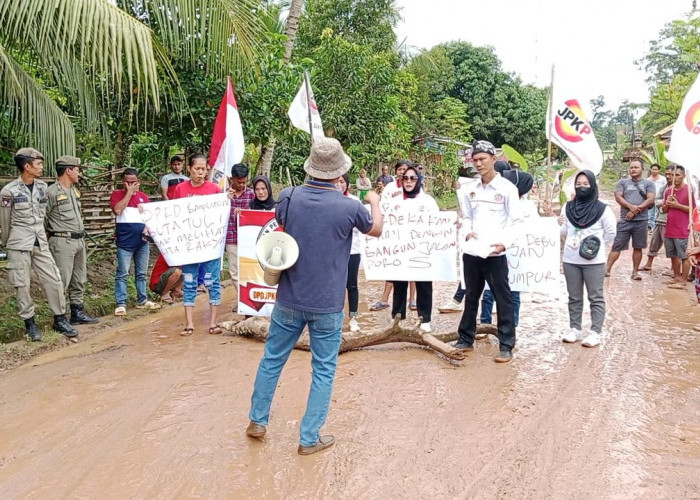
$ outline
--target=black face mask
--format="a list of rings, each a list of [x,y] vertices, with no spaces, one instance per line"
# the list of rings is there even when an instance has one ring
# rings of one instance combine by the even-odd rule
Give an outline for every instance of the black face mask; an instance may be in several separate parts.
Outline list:
[[[586,201],[586,200],[590,199],[593,194],[593,191],[591,187],[586,187],[580,186],[582,187],[575,187],[575,190],[576,198],[582,201]]]

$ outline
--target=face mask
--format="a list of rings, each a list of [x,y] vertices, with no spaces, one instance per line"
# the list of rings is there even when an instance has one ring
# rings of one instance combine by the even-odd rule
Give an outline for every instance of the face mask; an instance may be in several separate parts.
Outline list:
[[[586,200],[590,198],[593,194],[593,191],[591,187],[575,187],[575,193],[577,198],[582,200]]]

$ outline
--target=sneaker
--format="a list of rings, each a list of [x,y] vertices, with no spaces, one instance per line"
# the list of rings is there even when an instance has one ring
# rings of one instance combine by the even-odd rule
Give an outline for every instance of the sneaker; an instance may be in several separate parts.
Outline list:
[[[442,305],[443,306],[438,307],[438,311],[442,313],[460,312],[462,309],[461,303],[456,301],[453,299],[449,299],[449,300]]]
[[[334,444],[334,437],[331,435],[322,435],[324,436],[319,436],[319,440],[315,445],[311,446],[305,446],[299,445],[298,450],[298,455],[309,455],[323,450],[328,448]]]
[[[141,304],[137,304],[136,307],[137,309],[156,310],[161,308],[161,305],[153,302],[149,300],[147,300],[147,301]]]
[[[351,332],[356,332],[360,331],[360,327],[355,317],[352,317],[349,321],[349,327]]]
[[[459,340],[453,344],[452,345],[454,348],[466,351],[473,351],[474,349],[473,344],[468,344]]]
[[[114,312],[114,316],[126,316],[126,307],[124,306],[117,306]]]
[[[495,363],[507,363],[511,362],[513,358],[512,351],[510,350],[500,350],[499,355],[494,358]]]
[[[253,438],[261,438],[265,435],[266,431],[266,426],[255,423],[251,421],[248,426],[246,430],[246,435]]]
[[[425,333],[430,333],[431,331],[431,326],[430,322],[426,322],[428,323],[421,323],[419,328],[420,328],[421,331]]]
[[[594,347],[598,346],[601,342],[601,335],[595,332],[590,332],[583,340],[581,343],[582,346],[587,347]]]
[[[562,336],[561,340],[566,343],[574,343],[582,339],[582,331],[574,328],[570,328],[569,332],[566,333]]]

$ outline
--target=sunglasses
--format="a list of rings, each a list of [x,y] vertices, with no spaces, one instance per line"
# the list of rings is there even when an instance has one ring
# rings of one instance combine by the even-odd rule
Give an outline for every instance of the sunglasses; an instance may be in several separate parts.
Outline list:
[[[416,181],[420,178],[416,176],[410,176],[404,175],[403,177],[402,175],[402,180],[407,181]]]

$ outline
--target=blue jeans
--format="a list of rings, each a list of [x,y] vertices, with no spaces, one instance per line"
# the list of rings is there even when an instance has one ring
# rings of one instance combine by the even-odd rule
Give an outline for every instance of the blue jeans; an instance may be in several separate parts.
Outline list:
[[[205,275],[206,271],[204,266],[200,264],[198,271],[197,286],[204,284],[205,280]]]
[[[271,404],[281,372],[294,346],[307,324],[309,329],[312,360],[312,380],[305,413],[301,423],[300,434],[300,445],[305,446],[313,446],[318,442],[320,429],[324,423],[328,412],[336,369],[338,353],[341,341],[341,330],[343,322],[343,312],[327,313],[312,313],[290,308],[275,304],[271,317],[269,332],[264,351],[257,373],[251,402],[250,421],[264,426],[268,425]]]
[[[114,293],[117,306],[126,306],[128,297],[127,292],[127,283],[132,260],[134,261],[135,271],[135,279],[137,294],[137,304],[143,304],[148,300],[147,291],[147,279],[146,275],[149,261],[149,245],[145,243],[136,250],[128,250],[117,247],[117,267],[115,281],[115,288]]]
[[[489,290],[484,290],[481,302],[481,307],[480,320],[482,324],[492,324],[492,313],[494,301],[495,299],[493,293]],[[519,322],[520,296],[520,292],[516,291],[511,291],[511,295],[513,303],[514,313],[514,326],[517,327]]]
[[[203,283],[207,289],[209,294],[209,303],[212,305],[220,305],[221,301],[220,266],[220,259],[217,258],[207,262],[201,263],[188,264],[182,266],[183,283],[183,305],[186,307],[194,307],[197,291],[199,270],[204,269],[204,278]]]

